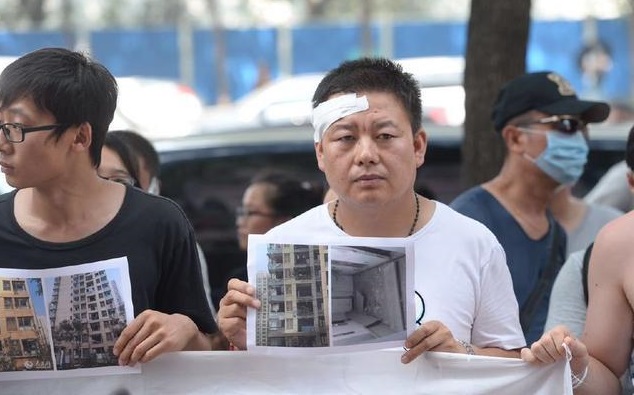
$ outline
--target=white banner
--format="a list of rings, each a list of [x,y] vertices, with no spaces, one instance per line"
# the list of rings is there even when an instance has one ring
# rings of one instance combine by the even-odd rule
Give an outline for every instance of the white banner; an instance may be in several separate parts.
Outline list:
[[[143,366],[141,374],[135,374],[55,379],[42,379],[2,382],[0,392],[6,394],[52,395],[57,394],[105,394],[109,395],[190,394],[390,394],[555,394],[572,395],[569,365],[563,361],[549,366],[532,366],[518,359],[499,358],[443,353],[428,353],[407,365],[400,364],[401,350],[388,350],[312,356],[301,355],[285,356],[262,355],[251,352],[184,352],[169,354]]]

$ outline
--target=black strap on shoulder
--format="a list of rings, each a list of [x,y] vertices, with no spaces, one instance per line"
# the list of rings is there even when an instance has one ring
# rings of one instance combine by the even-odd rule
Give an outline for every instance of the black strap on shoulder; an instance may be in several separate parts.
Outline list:
[[[559,226],[551,218],[550,224],[553,229],[553,234],[549,250],[549,261],[547,266],[543,271],[539,279],[538,283],[532,291],[520,312],[520,323],[525,336],[529,330],[539,303],[551,287],[562,264],[558,258],[558,248],[560,236]]]
[[[583,257],[582,274],[582,281],[584,294],[584,298],[586,306],[588,305],[588,276],[589,264],[590,258],[594,243],[591,243],[586,249]]]

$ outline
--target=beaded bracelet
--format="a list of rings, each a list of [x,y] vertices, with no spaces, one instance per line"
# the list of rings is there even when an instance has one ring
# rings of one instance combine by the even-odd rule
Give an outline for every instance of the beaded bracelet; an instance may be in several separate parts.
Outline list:
[[[472,345],[469,343],[460,339],[454,339],[463,347],[464,347],[468,355],[476,355],[475,351]]]

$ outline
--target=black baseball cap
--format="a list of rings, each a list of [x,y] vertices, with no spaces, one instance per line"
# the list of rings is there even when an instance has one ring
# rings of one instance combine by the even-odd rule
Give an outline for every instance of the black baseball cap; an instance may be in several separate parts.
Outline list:
[[[496,131],[500,132],[509,120],[528,111],[535,110],[551,115],[567,115],[578,116],[585,123],[603,122],[609,116],[610,108],[607,103],[601,102],[579,100],[574,90],[568,81],[558,74],[550,71],[544,71],[525,74],[505,84],[499,93],[493,109],[492,116]]]

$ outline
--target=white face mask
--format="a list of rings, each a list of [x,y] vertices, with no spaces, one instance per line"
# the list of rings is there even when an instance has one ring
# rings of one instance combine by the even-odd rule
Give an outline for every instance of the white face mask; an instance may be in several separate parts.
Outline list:
[[[156,195],[160,195],[160,185],[159,181],[157,177],[152,177],[147,192],[150,194]]]

